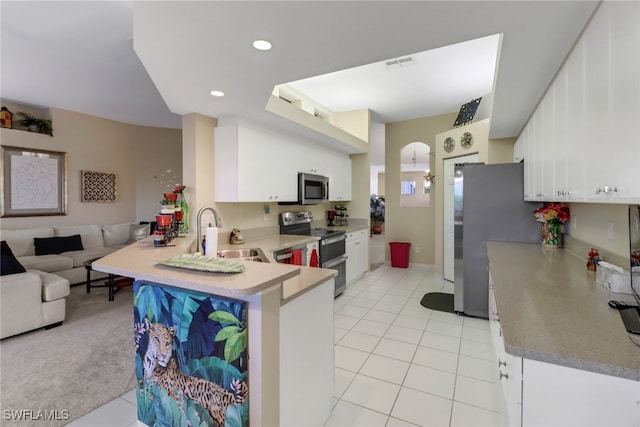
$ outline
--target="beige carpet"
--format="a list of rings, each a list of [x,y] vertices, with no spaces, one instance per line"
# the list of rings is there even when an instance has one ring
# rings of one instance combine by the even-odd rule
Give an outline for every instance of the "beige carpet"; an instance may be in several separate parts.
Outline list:
[[[118,291],[115,296],[115,301],[109,303],[106,289],[92,289],[88,295],[84,286],[73,286],[67,301],[66,320],[62,326],[48,330],[40,330],[9,338],[0,341],[0,408],[2,412],[1,426],[63,426],[121,395],[135,386],[133,330],[133,308],[131,287]],[[58,418],[64,418],[63,411],[67,411],[69,419],[54,421],[6,421],[6,410],[31,410],[34,418],[39,411],[58,411]]]

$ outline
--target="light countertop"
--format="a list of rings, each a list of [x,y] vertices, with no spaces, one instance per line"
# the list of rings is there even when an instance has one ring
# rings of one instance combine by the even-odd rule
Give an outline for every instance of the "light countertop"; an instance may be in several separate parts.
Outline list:
[[[640,380],[640,347],[636,346],[625,329],[618,311],[608,307],[608,299],[630,299],[630,295],[613,294],[595,282],[595,272],[586,271],[585,261],[565,249],[549,249],[537,244],[494,242],[487,242],[490,269],[505,345],[506,352],[521,357],[634,380]]]
[[[336,272],[332,270],[275,263],[271,252],[297,244],[313,242],[316,238],[305,236],[278,236],[247,242],[242,245],[219,244],[218,249],[241,248],[260,248],[267,256],[269,263],[251,261],[233,260],[246,265],[246,271],[238,274],[220,274],[175,268],[158,264],[158,262],[180,254],[191,252],[195,247],[195,234],[192,233],[173,239],[168,247],[154,247],[152,236],[139,241],[104,257],[94,262],[92,267],[96,270],[134,278],[207,293],[231,297],[240,297],[257,293],[283,282],[281,290],[281,303],[284,304],[305,292],[335,276]]]

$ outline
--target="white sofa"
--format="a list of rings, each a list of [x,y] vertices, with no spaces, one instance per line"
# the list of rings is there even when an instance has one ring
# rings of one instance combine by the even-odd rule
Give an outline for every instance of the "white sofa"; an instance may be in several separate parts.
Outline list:
[[[18,260],[26,270],[36,270],[49,273],[53,273],[68,280],[71,285],[86,282],[86,270],[83,265],[85,261],[107,255],[149,234],[148,227],[127,223],[122,224],[65,226],[58,226],[0,230],[0,239],[5,240]],[[80,234],[83,250],[64,252],[58,254],[36,255],[34,238],[63,237],[70,236]],[[91,271],[91,280],[106,277],[105,273]]]
[[[0,281],[0,339],[36,329],[57,326],[65,320],[66,298],[70,291],[70,284],[86,283],[87,273],[83,263],[88,260],[104,256],[149,235],[149,225],[143,226],[127,223],[125,224],[66,226],[44,227],[0,230],[0,240],[5,240],[13,255],[26,271],[2,275]],[[34,238],[66,237],[80,235],[83,250],[66,251],[56,254],[36,255]],[[105,273],[91,271],[91,280],[107,277]]]
[[[2,276],[0,287],[0,339],[44,327],[56,327],[64,321],[66,310],[66,297],[70,291],[69,281],[54,274],[34,270],[30,270],[26,272]]]

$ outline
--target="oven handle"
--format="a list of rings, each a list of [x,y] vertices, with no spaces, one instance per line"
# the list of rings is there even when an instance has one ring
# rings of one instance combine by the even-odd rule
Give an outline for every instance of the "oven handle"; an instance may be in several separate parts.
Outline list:
[[[279,261],[287,259],[292,258],[292,253],[285,253],[287,254],[280,255],[276,255],[275,257],[276,261]]]
[[[340,264],[344,262],[348,259],[348,255],[343,255],[341,256],[333,259],[327,262],[322,264],[322,268],[330,268],[336,265]]]
[[[306,245],[297,245],[299,246],[295,246],[279,251],[274,252],[274,257],[276,261],[280,261],[292,258],[293,254],[292,251],[296,250],[300,250],[303,254],[303,258],[306,258],[306,254],[308,249]]]
[[[325,239],[320,240],[321,247],[322,246],[324,246],[346,240],[346,234],[341,235],[336,237]]]

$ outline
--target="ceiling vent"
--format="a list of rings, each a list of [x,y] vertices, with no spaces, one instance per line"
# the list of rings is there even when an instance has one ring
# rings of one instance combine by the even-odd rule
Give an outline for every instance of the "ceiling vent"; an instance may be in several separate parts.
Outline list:
[[[388,69],[394,69],[413,64],[413,60],[412,57],[402,57],[404,58],[400,58],[387,61],[385,63]]]

